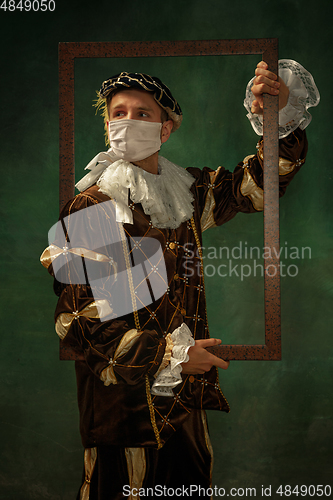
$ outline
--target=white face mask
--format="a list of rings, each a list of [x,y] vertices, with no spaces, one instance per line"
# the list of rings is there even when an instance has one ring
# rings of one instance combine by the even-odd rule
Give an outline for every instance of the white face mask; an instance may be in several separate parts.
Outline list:
[[[109,122],[108,128],[109,130],[109,134],[110,146],[112,150],[118,157],[127,161],[140,161],[150,156],[161,149],[161,133],[162,123],[156,122],[150,122],[141,120],[125,119],[117,119]]]

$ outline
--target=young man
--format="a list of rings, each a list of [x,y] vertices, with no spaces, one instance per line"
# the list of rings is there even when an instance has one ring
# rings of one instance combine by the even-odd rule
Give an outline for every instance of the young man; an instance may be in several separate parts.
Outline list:
[[[262,173],[262,140],[257,155],[245,157],[232,174],[221,167],[217,170],[192,168],[184,170],[158,155],[160,147],[181,124],[181,109],[167,87],[157,78],[135,73],[122,73],[104,81],[98,105],[102,106],[110,149],[96,156],[88,166],[90,171],[77,185],[81,193],[68,203],[61,214],[56,239],[42,256],[42,262],[55,277],[55,291],[60,296],[55,315],[57,332],[64,341],[77,346],[82,356],[76,363],[81,436],[85,450],[84,480],[78,499],[105,500],[146,496],[164,498],[186,496],[191,493],[192,498],[210,498],[212,452],[206,425],[205,408],[229,412],[229,406],[219,386],[217,368],[227,369],[229,363],[209,353],[205,348],[219,343],[219,339],[210,339],[207,324],[201,253],[201,235],[204,230],[227,222],[239,212],[255,213],[263,208]],[[290,88],[268,69],[264,61],[258,64],[252,88],[253,98],[246,103],[255,128],[260,129],[264,92],[279,96],[281,113],[280,170],[280,195],[284,194],[286,187],[305,160],[307,145],[304,129],[309,122],[306,110],[299,106],[297,93],[306,91],[306,70],[292,61],[284,72]],[[318,96],[304,101],[304,108],[317,104]]]

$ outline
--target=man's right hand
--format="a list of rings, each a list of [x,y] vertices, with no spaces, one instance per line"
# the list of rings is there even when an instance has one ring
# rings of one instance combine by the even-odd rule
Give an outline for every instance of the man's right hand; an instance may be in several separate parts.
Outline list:
[[[224,369],[228,368],[230,362],[222,359],[208,352],[205,348],[217,345],[221,343],[221,339],[214,339],[213,338],[209,339],[195,340],[195,345],[190,348],[188,352],[189,357],[189,361],[185,363],[182,363],[182,373],[187,374],[202,374],[210,370],[214,366]]]
[[[279,96],[279,111],[287,105],[289,96],[289,90],[282,79],[272,72],[268,70],[268,66],[266,62],[260,60],[255,71],[256,78],[254,80],[253,85],[251,90],[255,99],[252,103],[251,112],[254,114],[263,114],[263,94],[266,93]]]

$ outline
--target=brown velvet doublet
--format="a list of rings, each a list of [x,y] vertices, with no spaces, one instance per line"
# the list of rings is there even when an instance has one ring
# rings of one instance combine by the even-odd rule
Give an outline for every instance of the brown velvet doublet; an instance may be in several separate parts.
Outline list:
[[[232,173],[221,167],[217,170],[188,168],[195,180],[192,186],[194,215],[176,229],[161,229],[153,226],[149,216],[144,213],[141,204],[128,204],[133,211],[133,224],[116,223],[114,201],[99,191],[96,185],[79,194],[65,206],[59,218],[66,221],[68,249],[56,238],[53,245],[60,248],[56,259],[63,259],[63,280],[60,274],[55,281],[55,291],[60,296],[55,314],[56,328],[64,343],[75,346],[81,357],[75,362],[76,368],[82,441],[85,448],[108,445],[128,447],[161,447],[184,422],[193,409],[213,409],[229,412],[229,406],[219,386],[217,371],[215,367],[203,375],[182,375],[182,382],[173,389],[174,397],[156,396],[151,393],[151,387],[165,355],[166,337],[184,322],[192,332],[194,339],[209,338],[201,254],[201,231],[227,222],[239,212],[256,212],[262,208],[262,143],[257,154],[246,158]],[[147,273],[155,273],[154,278],[163,280],[166,292],[148,305],[142,305],[143,284],[132,279],[129,269],[133,263],[133,255],[142,253],[141,258],[150,261],[140,242],[147,237],[159,241],[166,269],[166,278],[162,275],[158,278],[158,266],[154,265]],[[286,187],[304,161],[307,148],[305,133],[299,129],[280,142],[280,195],[284,194]],[[80,257],[80,250],[84,249],[85,261],[90,263],[98,284],[76,283],[75,268],[68,258],[69,254]],[[83,219],[74,221],[73,213],[98,205],[100,210],[90,223]],[[104,318],[97,314],[98,304],[108,304]],[[53,275],[52,260],[45,255],[44,264]],[[127,269],[127,282],[119,282],[120,271]],[[109,371],[109,385],[104,384],[106,371]],[[121,316],[116,313],[122,308],[129,312]],[[115,297],[113,291],[116,281],[118,289]],[[76,251],[70,244],[75,241]]]

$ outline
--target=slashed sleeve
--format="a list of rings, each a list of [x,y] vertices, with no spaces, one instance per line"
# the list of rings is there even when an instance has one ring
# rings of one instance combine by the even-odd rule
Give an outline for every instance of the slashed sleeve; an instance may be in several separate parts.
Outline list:
[[[122,226],[115,219],[115,207],[113,201],[105,197],[107,201],[99,203],[91,196],[81,193],[64,208],[56,225],[54,240],[41,256],[42,263],[54,278],[54,290],[59,297],[55,313],[55,329],[60,338],[72,345],[77,345],[90,369],[106,385],[122,383],[135,384],[148,374],[152,377],[159,368],[165,352],[166,342],[164,338],[160,338],[155,330],[141,330],[133,312],[135,307],[126,239]]]
[[[233,172],[221,167],[215,171],[207,167],[202,170],[190,167],[188,171],[197,179],[193,188],[196,192],[201,216],[201,225],[202,231],[225,223],[232,219],[238,212],[253,213],[263,210],[263,138],[257,144],[257,153],[247,156],[238,164]],[[298,128],[287,137],[279,141],[279,167],[280,197],[284,194],[288,185],[305,161],[307,150],[307,141],[305,131]]]
[[[257,153],[248,155],[238,164],[233,173],[220,166],[216,172],[206,167],[202,170],[188,169],[197,179],[195,187],[199,201],[199,208],[201,212],[201,224],[202,230],[222,224],[233,218],[239,212],[250,213],[263,210],[263,138],[257,145]],[[304,162],[307,152],[307,142],[305,130],[311,121],[311,115],[307,109],[317,106],[320,100],[320,95],[312,76],[302,65],[295,61],[283,58],[279,63],[279,74],[289,89],[288,104],[279,112],[279,193],[281,197],[285,193],[287,187]],[[255,77],[250,80],[246,88],[244,105],[248,112],[247,116],[254,130],[258,135],[262,135],[263,131],[262,116],[251,113],[251,104],[254,98],[251,91]]]

